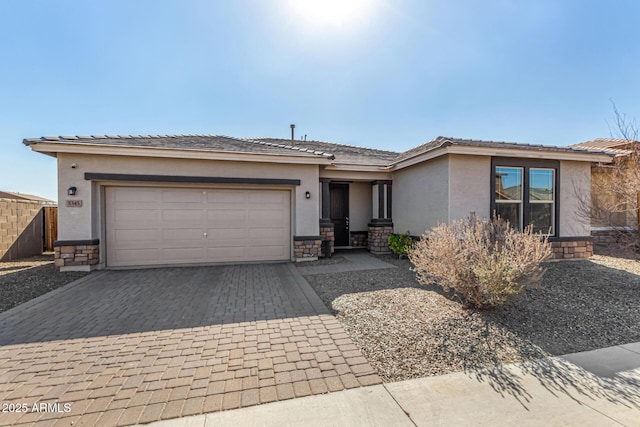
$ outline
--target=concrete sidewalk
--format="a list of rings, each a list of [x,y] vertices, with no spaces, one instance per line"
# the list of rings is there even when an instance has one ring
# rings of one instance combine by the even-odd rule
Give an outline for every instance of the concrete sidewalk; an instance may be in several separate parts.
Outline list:
[[[449,426],[454,425],[499,426],[577,425],[592,426],[640,426],[640,343],[636,343],[474,372],[464,372],[360,388],[239,409],[153,423],[153,427],[184,426],[351,426]]]

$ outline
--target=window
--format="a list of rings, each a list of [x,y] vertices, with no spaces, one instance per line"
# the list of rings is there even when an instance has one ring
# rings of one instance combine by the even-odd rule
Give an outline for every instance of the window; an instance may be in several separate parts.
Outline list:
[[[540,232],[543,234],[554,235],[555,233],[555,169],[530,168],[529,173],[529,222],[534,226],[534,232]]]
[[[495,197],[496,215],[501,218],[508,221],[514,227],[522,230],[523,208],[522,210],[523,200],[523,168],[511,167],[496,167]]]
[[[555,236],[557,232],[557,202],[556,204],[558,162],[535,160],[493,158],[493,183],[492,211],[501,218],[508,221],[514,228],[522,230],[524,226],[532,224],[535,233],[541,233],[546,235]]]

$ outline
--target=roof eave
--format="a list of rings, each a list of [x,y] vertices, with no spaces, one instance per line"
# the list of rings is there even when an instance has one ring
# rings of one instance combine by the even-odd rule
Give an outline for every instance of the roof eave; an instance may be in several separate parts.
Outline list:
[[[457,154],[480,155],[502,157],[531,158],[590,162],[602,162],[607,163],[612,161],[612,156],[604,153],[565,151],[560,151],[540,149],[528,149],[525,147],[520,148],[510,147],[488,147],[466,146],[459,146],[453,145],[446,150],[452,154]]]
[[[387,165],[356,164],[340,163],[336,163],[334,162],[324,167],[325,170],[348,171],[360,171],[373,172],[388,171],[390,167]]]
[[[522,148],[503,147],[505,148],[489,147],[449,145],[442,146],[396,162],[391,165],[393,170],[397,170],[401,169],[448,154],[475,155],[481,156],[504,157],[529,158],[534,158],[575,161],[609,163],[613,161],[613,156],[604,153],[582,152],[552,151],[554,150],[534,150]]]
[[[62,142],[41,142],[26,144],[34,151],[56,157],[58,153],[88,154],[145,157],[156,157],[169,158],[241,161],[307,164],[331,164],[331,157],[326,155],[291,155],[267,153],[254,153],[184,149],[153,147],[129,146]]]

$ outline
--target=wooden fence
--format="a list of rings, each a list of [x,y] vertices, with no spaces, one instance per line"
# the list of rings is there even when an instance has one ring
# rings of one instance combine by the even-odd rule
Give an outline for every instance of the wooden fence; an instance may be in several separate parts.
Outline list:
[[[43,208],[44,216],[44,252],[50,252],[54,251],[54,243],[57,238],[58,211],[57,207],[52,207],[46,206]]]

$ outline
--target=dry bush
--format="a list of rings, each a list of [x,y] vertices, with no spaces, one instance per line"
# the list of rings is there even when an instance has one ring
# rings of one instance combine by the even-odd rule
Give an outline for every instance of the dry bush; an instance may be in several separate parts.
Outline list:
[[[592,227],[597,227],[604,231],[608,231],[612,239],[607,245],[607,253],[617,255],[639,257],[640,239],[638,220],[640,208],[640,152],[639,129],[636,121],[619,112],[612,100],[613,109],[615,116],[615,123],[610,127],[611,139],[618,140],[610,153],[615,155],[611,163],[599,164],[592,164],[591,173],[591,188],[589,192],[574,184],[574,193],[578,201],[576,216],[579,221],[590,221]],[[585,183],[590,178],[584,177]]]
[[[542,278],[545,270],[540,264],[552,256],[551,244],[539,234],[534,234],[531,226],[523,232],[517,231],[501,220],[477,219],[473,214],[464,220],[454,221],[449,225],[441,224],[422,236],[409,253],[409,258],[413,265],[419,281],[424,284],[430,284],[435,280],[445,291],[454,290],[468,307],[484,309],[504,304],[522,293],[528,288],[537,286]]]

